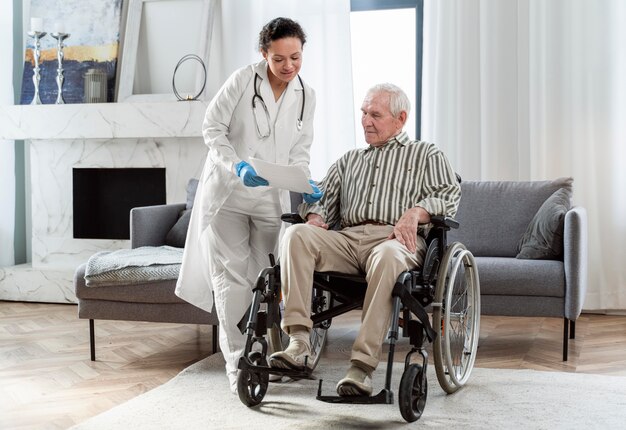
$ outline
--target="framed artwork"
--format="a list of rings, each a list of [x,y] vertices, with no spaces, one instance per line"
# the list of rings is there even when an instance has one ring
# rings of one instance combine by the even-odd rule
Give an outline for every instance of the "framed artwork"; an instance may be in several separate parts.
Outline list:
[[[57,56],[57,41],[49,34],[60,31],[71,34],[64,42],[63,57],[63,83],[62,92],[65,103],[84,103],[84,77],[89,69],[98,69],[105,72],[107,77],[107,101],[114,101],[116,75],[120,36],[120,23],[122,0],[30,0],[30,16],[43,19],[43,31],[47,33],[41,40],[39,95],[43,104],[52,104],[56,102],[58,91],[56,79],[58,63]],[[30,104],[34,96],[33,70],[34,66],[34,49],[33,38],[26,36],[27,42],[21,93],[21,104]]]
[[[214,15],[215,0],[129,0],[119,70],[119,81],[117,95],[117,102],[157,101],[177,100],[172,89],[172,81],[175,67],[181,58],[189,54],[198,55],[207,65],[210,49]],[[200,89],[203,85],[200,81],[205,79],[205,74],[200,65],[196,63],[195,67],[180,68],[176,75],[177,89],[192,93],[194,88]]]

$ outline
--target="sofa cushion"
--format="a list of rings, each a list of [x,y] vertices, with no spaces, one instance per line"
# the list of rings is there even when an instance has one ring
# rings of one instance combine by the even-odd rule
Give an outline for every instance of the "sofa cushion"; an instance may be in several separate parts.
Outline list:
[[[563,227],[565,214],[571,208],[571,190],[561,188],[553,193],[542,205],[533,218],[527,228],[519,243],[518,248],[519,252],[516,257],[519,259],[561,259],[563,252]]]
[[[475,257],[479,275],[481,295],[529,296],[552,297],[565,297],[565,275],[563,262],[555,260],[523,260],[514,258],[492,257]]]
[[[475,256],[514,257],[518,254],[518,243],[533,217],[547,198],[560,188],[572,189],[572,178],[560,178],[552,181],[465,181],[461,183],[462,196],[456,218],[460,224],[460,228],[449,231],[449,240],[462,242]]]
[[[86,268],[87,264],[85,263],[77,268],[74,277],[75,292],[78,299],[85,300],[102,300],[137,303],[187,303],[174,294],[174,290],[177,282],[175,279],[154,281],[150,281],[145,283],[123,286],[110,286],[88,287],[84,278]]]

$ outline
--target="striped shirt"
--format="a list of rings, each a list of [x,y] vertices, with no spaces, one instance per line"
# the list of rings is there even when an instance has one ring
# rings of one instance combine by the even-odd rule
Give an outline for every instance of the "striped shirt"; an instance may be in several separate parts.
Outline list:
[[[382,146],[351,150],[345,154],[330,167],[326,176],[318,186],[325,192],[323,198],[315,204],[302,204],[299,208],[300,215],[305,218],[307,214],[314,213],[321,215],[330,226],[340,223],[341,228],[353,226],[368,221],[395,225],[406,210],[418,206],[423,208],[431,215],[442,215],[455,216],[461,196],[461,191],[455,174],[443,152],[433,144],[420,141],[412,141],[404,131]]]

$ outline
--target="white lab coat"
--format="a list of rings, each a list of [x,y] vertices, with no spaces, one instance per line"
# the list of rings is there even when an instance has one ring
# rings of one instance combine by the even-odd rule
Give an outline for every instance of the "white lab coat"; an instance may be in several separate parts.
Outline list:
[[[259,93],[266,101],[274,98],[267,74],[268,63],[264,60],[259,63],[242,68],[232,74],[209,104],[203,125],[203,136],[208,148],[208,155],[199,181],[187,235],[182,264],[175,292],[182,299],[200,308],[210,312],[213,306],[212,282],[210,274],[210,247],[208,241],[208,230],[214,217],[231,193],[235,185],[242,180],[235,173],[234,165],[242,160],[247,161],[255,154],[257,145],[267,144],[267,139],[261,139],[258,135],[252,109],[252,100],[254,93],[254,74],[258,74]],[[276,146],[276,163],[301,166],[309,178],[310,147],[312,143],[315,102],[315,92],[304,82],[304,89],[295,77],[287,86],[277,118],[271,129]],[[291,208],[289,192],[282,190],[280,194],[281,212],[289,212]],[[301,112],[303,90],[305,95],[305,101],[302,130],[298,130],[296,124]]]

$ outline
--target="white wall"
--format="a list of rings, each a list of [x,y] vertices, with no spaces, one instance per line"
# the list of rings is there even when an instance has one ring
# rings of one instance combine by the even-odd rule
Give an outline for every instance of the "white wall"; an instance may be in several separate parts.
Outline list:
[[[175,68],[180,59],[189,53],[202,56],[200,38],[205,36],[201,34],[203,0],[163,0],[154,2],[144,2],[138,43],[137,62],[133,94],[172,94],[172,79]],[[176,75],[176,88],[181,95],[194,94],[200,89],[196,87],[195,80],[197,72],[200,72],[201,66],[197,61],[186,61],[179,69]]]
[[[14,265],[15,192],[15,147],[13,141],[0,140],[0,267]],[[0,49],[0,98],[0,104],[13,104],[14,99],[13,80],[13,0],[0,0]]]

